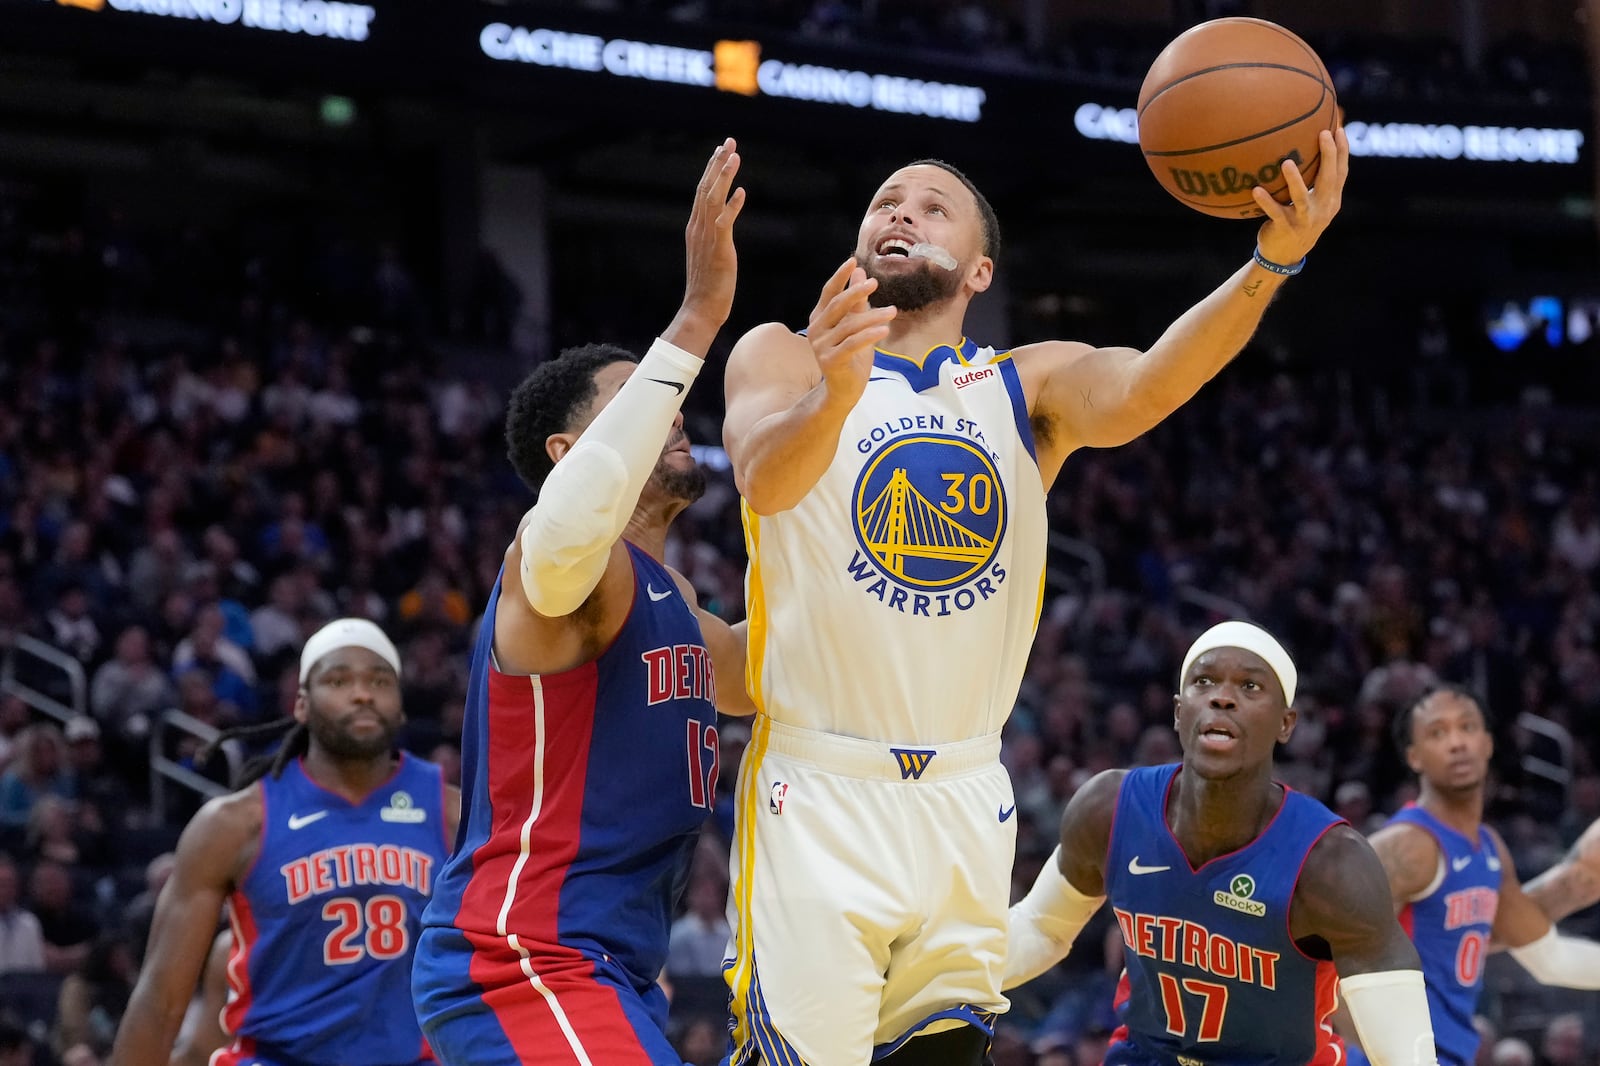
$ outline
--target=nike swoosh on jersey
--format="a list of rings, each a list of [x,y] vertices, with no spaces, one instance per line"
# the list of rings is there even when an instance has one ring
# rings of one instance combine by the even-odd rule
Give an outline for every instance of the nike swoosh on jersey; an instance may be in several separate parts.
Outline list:
[[[291,815],[288,820],[288,829],[297,830],[324,818],[330,813],[326,810],[320,810],[307,815]]]
[[[1002,805],[998,811],[998,818],[1001,823],[1006,822],[1014,813],[1016,809],[1015,804],[1008,807]]]
[[[670,597],[672,594],[670,590],[658,592],[651,586],[647,584],[647,594],[652,602],[658,602]]]
[[[1457,872],[1462,870],[1471,863],[1471,856],[1461,856],[1451,860],[1452,869]]]
[[[647,379],[654,382],[665,385],[674,389],[676,394],[680,395],[684,393],[685,387],[683,383],[659,379]]]
[[[1138,856],[1134,856],[1130,861],[1128,869],[1131,874],[1138,875],[1162,872],[1170,870],[1171,866],[1145,866],[1141,865]]]

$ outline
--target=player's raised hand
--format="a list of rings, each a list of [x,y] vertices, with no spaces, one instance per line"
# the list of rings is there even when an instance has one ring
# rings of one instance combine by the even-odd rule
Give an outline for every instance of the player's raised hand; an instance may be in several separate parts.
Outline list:
[[[1309,188],[1294,160],[1285,160],[1281,167],[1291,198],[1290,204],[1281,204],[1259,185],[1252,190],[1253,197],[1268,218],[1259,231],[1258,242],[1262,256],[1271,262],[1288,265],[1299,262],[1309,251],[1340,209],[1343,190],[1348,173],[1349,145],[1343,126],[1334,131],[1323,131],[1319,136],[1321,164],[1315,187]]]
[[[853,257],[844,261],[824,286],[809,320],[807,336],[827,388],[836,399],[853,405],[863,393],[871,371],[875,345],[888,334],[889,324],[897,309],[892,306],[872,308],[867,299],[877,287],[877,281],[868,278]]]
[[[680,319],[690,319],[696,327],[710,328],[712,335],[725,322],[731,310],[737,271],[737,259],[733,236],[733,225],[745,202],[745,189],[730,189],[741,163],[734,139],[728,138],[714,151],[697,186],[693,207],[685,233],[686,255],[686,287]],[[679,343],[692,350],[696,345]]]

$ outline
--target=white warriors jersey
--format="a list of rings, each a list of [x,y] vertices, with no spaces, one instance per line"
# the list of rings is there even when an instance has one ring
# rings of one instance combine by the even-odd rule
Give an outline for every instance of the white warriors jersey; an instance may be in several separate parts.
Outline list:
[[[877,351],[867,389],[844,423],[836,454],[824,475],[795,508],[768,517],[744,508],[748,568],[749,682],[760,712],[785,725],[881,742],[946,743],[997,733],[1012,713],[1039,618],[1047,547],[1045,498],[1020,379],[1011,358],[963,338],[959,348],[937,346],[919,360]]]

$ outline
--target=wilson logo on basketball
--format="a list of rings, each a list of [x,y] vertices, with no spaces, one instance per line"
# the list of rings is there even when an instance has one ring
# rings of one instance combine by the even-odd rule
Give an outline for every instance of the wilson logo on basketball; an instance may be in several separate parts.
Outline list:
[[[1197,198],[1211,196],[1234,197],[1241,193],[1247,193],[1256,185],[1272,185],[1281,176],[1282,162],[1292,159],[1303,171],[1304,163],[1298,150],[1293,150],[1277,162],[1270,162],[1253,172],[1226,166],[1217,171],[1205,171],[1174,167],[1170,168],[1173,184],[1183,195]]]

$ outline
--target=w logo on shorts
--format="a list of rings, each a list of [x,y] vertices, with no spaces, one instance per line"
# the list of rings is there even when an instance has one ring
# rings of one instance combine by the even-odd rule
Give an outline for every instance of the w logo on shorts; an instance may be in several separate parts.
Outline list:
[[[919,780],[936,753],[936,750],[891,748],[891,753],[897,758],[902,778]]]

